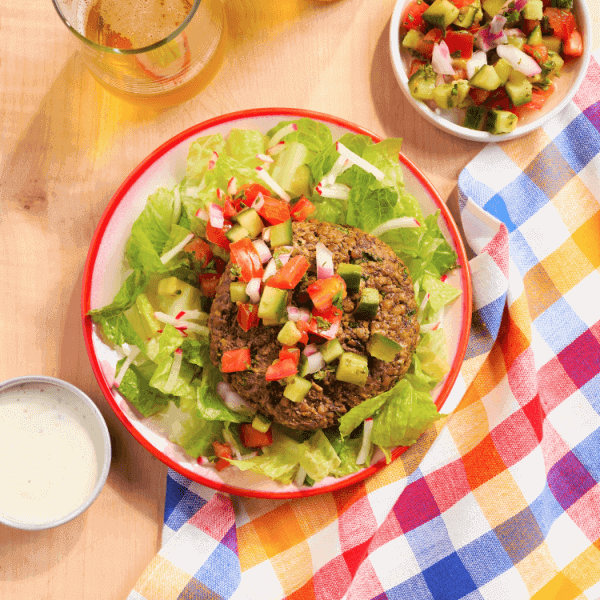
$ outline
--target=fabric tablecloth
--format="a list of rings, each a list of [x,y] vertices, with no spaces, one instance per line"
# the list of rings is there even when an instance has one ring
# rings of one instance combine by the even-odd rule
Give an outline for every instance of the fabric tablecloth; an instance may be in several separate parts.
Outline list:
[[[467,242],[476,255],[470,262],[474,290],[473,323],[464,365],[454,391],[461,401],[401,457],[370,478],[342,491],[296,500],[271,500],[230,497],[192,482],[173,471],[169,471],[162,547],[129,596],[129,600],[221,599],[276,600],[385,600],[563,600],[600,599],[600,52],[594,53],[585,82],[571,104],[555,119],[525,138],[486,146],[459,176],[460,213]]]

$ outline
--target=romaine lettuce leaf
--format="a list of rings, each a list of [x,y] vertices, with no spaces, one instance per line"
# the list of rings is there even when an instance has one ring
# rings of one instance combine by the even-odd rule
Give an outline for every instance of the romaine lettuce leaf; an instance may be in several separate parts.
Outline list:
[[[225,147],[225,140],[222,134],[218,133],[213,135],[205,136],[195,139],[190,146],[186,162],[186,172],[187,176],[200,180],[207,170],[214,151],[220,155]]]
[[[127,370],[119,386],[118,391],[145,417],[150,416],[162,410],[173,400],[172,396],[165,394],[161,391],[150,386],[147,378],[140,368],[132,364]],[[117,363],[116,368],[117,374],[125,359],[124,358]]]
[[[234,129],[230,131],[225,144],[224,151],[227,155],[246,166],[253,168],[259,165],[262,165],[262,161],[255,157],[258,154],[264,154],[266,149],[265,146],[266,141],[264,136],[258,130]]]
[[[303,442],[299,458],[299,463],[305,470],[307,475],[317,482],[324,478],[335,469],[339,467],[341,463],[340,459],[335,450],[322,430],[318,430],[308,439]]]

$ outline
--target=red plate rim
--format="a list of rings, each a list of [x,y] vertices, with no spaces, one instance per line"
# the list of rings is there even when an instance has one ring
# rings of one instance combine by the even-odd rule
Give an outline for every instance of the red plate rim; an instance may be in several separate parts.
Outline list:
[[[384,458],[365,469],[342,480],[322,487],[282,493],[251,490],[209,480],[181,466],[153,446],[138,432],[118,406],[108,386],[93,347],[93,320],[86,315],[90,308],[91,278],[100,244],[108,224],[119,203],[141,175],[155,162],[171,149],[186,139],[214,126],[252,117],[310,118],[344,128],[355,133],[370,136],[375,143],[380,142],[383,138],[349,121],[322,113],[301,109],[275,107],[244,110],[225,114],[206,120],[179,133],[150,153],[128,176],[112,197],[97,226],[92,239],[84,267],[81,302],[81,313],[86,349],[96,380],[113,411],[126,428],[140,444],[165,464],[185,477],[219,491],[246,497],[281,499],[299,498],[331,492],[347,487],[364,479],[386,466]],[[457,252],[463,286],[462,302],[463,306],[463,323],[454,361],[436,401],[438,411],[443,406],[459,374],[468,343],[472,312],[472,284],[466,251],[457,226],[449,210],[431,183],[409,158],[400,153],[400,160],[404,168],[408,168],[430,196],[441,212],[448,228]],[[400,446],[391,453],[393,461],[408,448]]]

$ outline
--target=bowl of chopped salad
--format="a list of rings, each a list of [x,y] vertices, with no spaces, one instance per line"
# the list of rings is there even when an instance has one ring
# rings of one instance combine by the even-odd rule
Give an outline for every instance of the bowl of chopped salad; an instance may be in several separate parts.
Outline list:
[[[587,70],[591,52],[590,42],[591,20],[585,0],[397,0],[390,24],[390,49],[394,72],[404,95],[421,115],[440,129],[465,139],[484,142],[512,139],[526,134],[541,126],[565,107],[574,96]]]
[[[291,498],[333,491],[369,476],[396,458],[440,417],[440,409],[451,410],[455,396],[451,394],[466,351],[471,317],[471,282],[465,250],[453,219],[436,191],[415,165],[401,153],[401,139],[381,139],[358,126],[334,117],[304,110],[274,108],[249,110],[217,117],[181,132],[149,155],[124,182],[110,202],[94,233],[84,271],[82,306],[84,335],[91,364],[104,396],[130,433],[165,464],[194,481],[241,496]]]

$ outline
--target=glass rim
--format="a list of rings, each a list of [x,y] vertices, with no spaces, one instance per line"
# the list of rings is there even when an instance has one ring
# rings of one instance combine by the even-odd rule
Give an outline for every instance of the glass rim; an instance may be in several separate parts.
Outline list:
[[[78,31],[69,21],[63,13],[59,5],[59,0],[51,0],[60,18],[70,31],[81,41],[94,49],[115,54],[130,55],[135,55],[140,54],[160,48],[173,40],[183,31],[194,16],[196,11],[202,0],[193,0],[193,5],[186,17],[178,27],[174,31],[164,38],[150,45],[138,48],[122,49],[107,46],[94,42]]]

